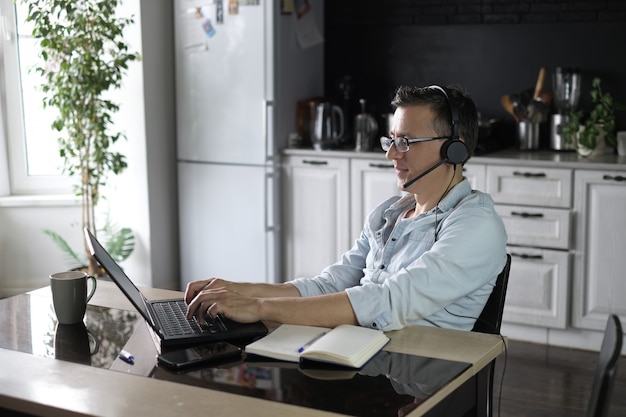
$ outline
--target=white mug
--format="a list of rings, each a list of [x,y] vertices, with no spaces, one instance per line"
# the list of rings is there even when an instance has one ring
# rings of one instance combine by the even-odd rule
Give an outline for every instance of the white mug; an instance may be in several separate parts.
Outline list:
[[[54,308],[59,324],[74,324],[82,322],[86,311],[87,302],[92,298],[97,286],[96,278],[80,271],[70,271],[55,273],[49,276],[50,280]],[[92,283],[92,287],[89,293],[87,291],[87,282],[89,279]]]

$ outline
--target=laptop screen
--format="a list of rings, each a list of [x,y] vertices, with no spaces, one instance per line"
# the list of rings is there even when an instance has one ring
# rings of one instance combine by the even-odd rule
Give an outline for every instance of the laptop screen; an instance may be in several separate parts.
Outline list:
[[[115,261],[98,241],[94,235],[85,227],[85,232],[90,248],[92,254],[103,268],[105,269],[109,276],[126,295],[142,316],[154,327],[154,324],[146,306],[145,298],[139,290],[126,275],[123,270]]]

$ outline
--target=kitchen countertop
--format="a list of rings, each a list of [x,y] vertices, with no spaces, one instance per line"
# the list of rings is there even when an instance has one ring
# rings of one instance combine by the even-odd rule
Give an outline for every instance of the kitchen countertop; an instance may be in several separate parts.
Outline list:
[[[540,150],[526,151],[514,149],[506,149],[475,156],[470,159],[469,163],[486,163],[496,165],[511,165],[520,164],[527,166],[562,168],[592,169],[607,170],[626,169],[626,156],[619,156],[614,154],[591,157],[582,157],[572,151],[563,151]],[[295,148],[288,148],[283,151],[283,155],[293,155],[315,157],[344,157],[364,159],[378,159],[385,160],[385,155],[382,151],[368,152],[358,152],[350,149],[342,150],[328,150],[318,151],[313,149]]]

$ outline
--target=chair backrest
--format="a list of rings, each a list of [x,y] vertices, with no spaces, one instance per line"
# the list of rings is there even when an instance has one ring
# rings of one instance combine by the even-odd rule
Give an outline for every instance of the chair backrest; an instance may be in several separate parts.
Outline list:
[[[507,253],[507,258],[506,263],[502,271],[498,276],[494,288],[474,326],[472,331],[485,333],[498,334],[500,333],[502,319],[511,264],[511,255]]]
[[[610,400],[613,388],[617,367],[618,360],[621,354],[623,339],[623,333],[620,321],[617,315],[612,314],[608,318],[599,357],[588,406],[587,413],[587,417],[604,417],[608,415],[610,404]]]
[[[503,269],[496,279],[496,283],[481,313],[474,324],[472,331],[493,334],[499,334],[501,325],[511,264],[511,255],[507,254],[506,262]],[[495,358],[489,366],[489,371],[485,376],[486,391],[485,404],[486,416],[491,417],[493,414],[493,384],[495,368]]]

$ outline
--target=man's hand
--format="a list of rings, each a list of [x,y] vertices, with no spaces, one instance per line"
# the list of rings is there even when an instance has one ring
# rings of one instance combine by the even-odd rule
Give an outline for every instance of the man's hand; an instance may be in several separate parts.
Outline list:
[[[240,322],[254,322],[260,320],[260,299],[246,296],[236,291],[236,285],[231,282],[216,278],[206,280],[193,282],[188,284],[185,294],[185,300],[188,305],[187,318],[196,317],[201,325],[205,323],[205,315],[208,314],[213,317],[220,314],[232,320]]]

